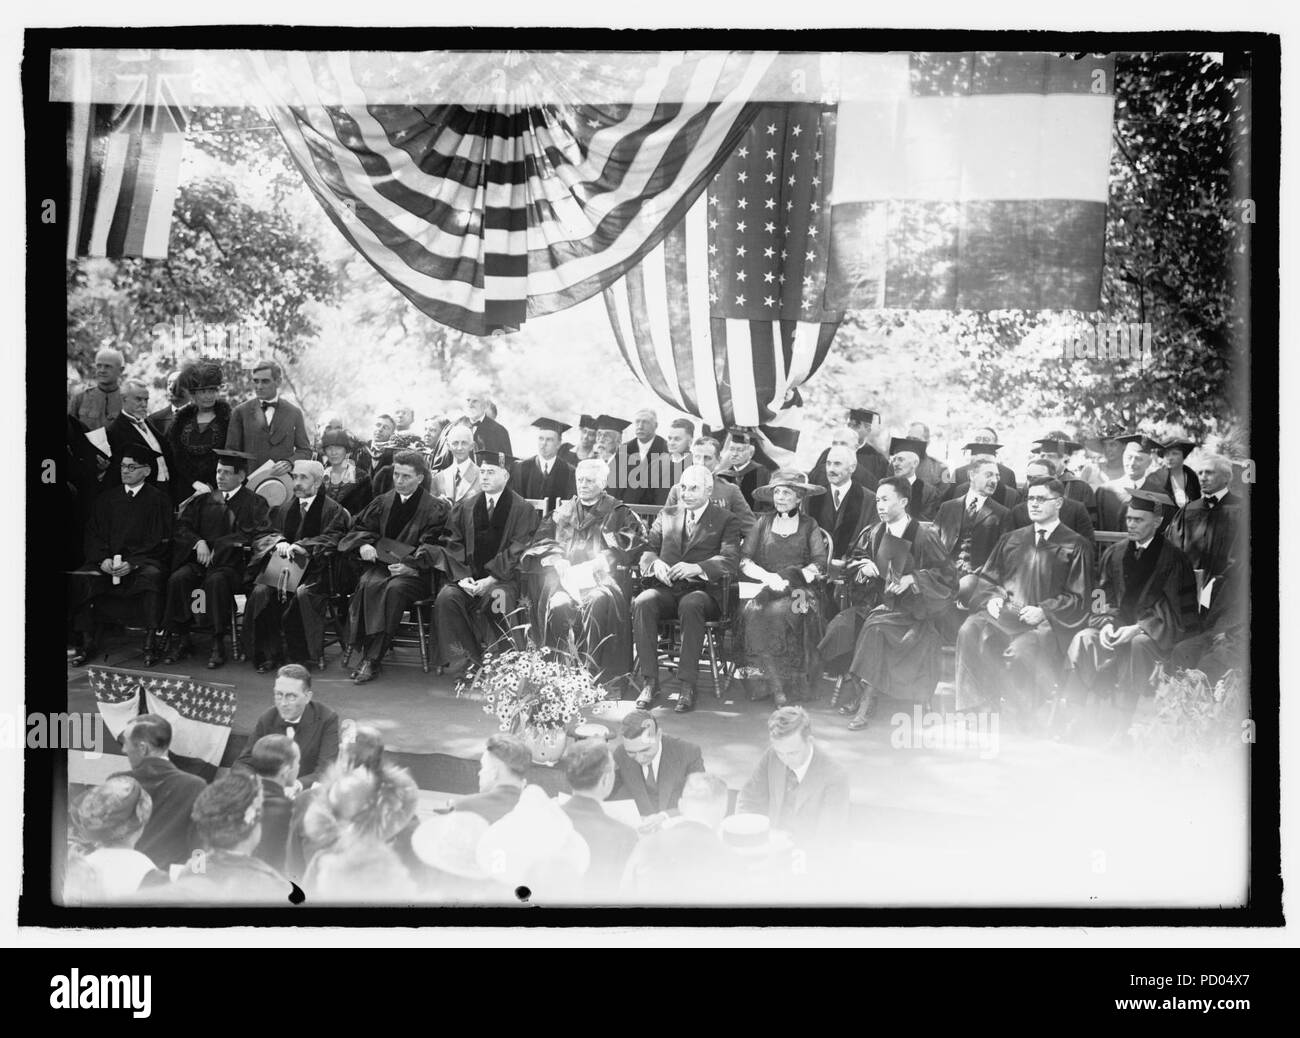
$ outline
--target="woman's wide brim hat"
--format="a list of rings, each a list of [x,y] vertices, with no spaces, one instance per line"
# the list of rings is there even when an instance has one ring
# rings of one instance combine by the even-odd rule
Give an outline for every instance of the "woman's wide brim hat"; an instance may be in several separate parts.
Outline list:
[[[248,476],[247,489],[261,496],[268,501],[269,506],[273,509],[283,504],[293,497],[293,484],[290,474],[272,476],[269,464]]]
[[[754,497],[760,500],[771,501],[773,489],[783,486],[803,493],[810,496],[815,496],[825,493],[825,488],[809,482],[805,473],[801,471],[788,469],[778,471],[772,475],[767,484],[759,487],[754,491]]]

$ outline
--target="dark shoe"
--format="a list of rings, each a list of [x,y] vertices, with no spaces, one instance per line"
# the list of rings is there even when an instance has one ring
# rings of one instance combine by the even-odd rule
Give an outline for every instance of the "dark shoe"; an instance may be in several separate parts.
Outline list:
[[[635,675],[629,679],[632,686],[637,692],[635,703],[635,708],[639,710],[650,710],[659,692],[658,682]]]
[[[193,651],[193,645],[188,633],[183,633],[178,636],[170,649],[164,657],[164,662],[169,664],[181,661],[191,655]]]
[[[214,638],[210,655],[206,665],[210,669],[214,669],[223,665],[226,661],[224,641],[221,637]]]
[[[694,704],[695,690],[688,686],[684,686],[679,693],[674,711],[680,714],[690,712],[693,708]]]
[[[97,652],[97,647],[92,640],[87,639],[74,655],[69,658],[69,665],[73,667],[82,667],[92,661]]]
[[[857,711],[847,727],[852,731],[859,731],[868,727],[868,719],[875,696],[869,692],[864,692]]]
[[[354,684],[358,685],[369,682],[375,679],[379,668],[379,664],[373,662],[368,659],[364,659],[353,677]]]
[[[149,667],[153,666],[159,659],[161,655],[160,644],[160,638],[152,631],[146,634],[144,646],[144,657],[143,662],[144,666]]]
[[[266,658],[256,666],[257,673],[264,674],[274,670],[278,670],[282,663],[278,658]]]

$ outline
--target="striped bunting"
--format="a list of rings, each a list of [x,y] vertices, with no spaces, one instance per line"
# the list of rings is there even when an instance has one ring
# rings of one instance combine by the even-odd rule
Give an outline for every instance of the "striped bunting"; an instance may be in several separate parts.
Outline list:
[[[166,258],[173,208],[177,193],[193,62],[175,51],[82,51],[70,52],[72,88],[68,130],[68,162],[70,193],[67,256]],[[112,75],[118,102],[92,101],[93,83]]]
[[[270,100],[270,114],[299,170],[332,221],[369,262],[420,310],[440,322],[477,335],[518,328],[525,320],[572,306],[604,289],[636,264],[678,222],[752,118],[756,108],[750,101],[774,55],[721,52],[662,52],[629,56],[629,66],[639,79],[628,103],[539,102],[526,88],[503,88],[501,105],[374,103],[366,89],[375,67],[347,53],[254,52],[249,59]],[[427,54],[393,54],[385,81],[419,83],[438,74]]]
[[[839,107],[841,145],[836,156],[828,304],[843,307],[943,309],[1097,309],[1100,296],[1114,96],[1114,58],[1087,55],[1079,60],[1039,53],[844,54],[842,66],[844,98]]]
[[[829,208],[825,202],[835,134],[835,114],[828,105],[777,105],[764,107],[714,177],[707,193],[625,279],[605,292],[606,307],[620,352],[639,380],[670,405],[720,427],[768,425],[824,360],[843,314],[821,309],[829,233]]]

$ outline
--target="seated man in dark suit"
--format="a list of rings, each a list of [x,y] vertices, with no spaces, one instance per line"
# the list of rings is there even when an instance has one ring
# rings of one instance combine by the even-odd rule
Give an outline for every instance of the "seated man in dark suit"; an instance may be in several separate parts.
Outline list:
[[[293,662],[311,660],[323,671],[328,578],[327,568],[336,562],[336,549],[352,524],[347,509],[322,490],[324,468],[317,461],[296,461],[293,470],[294,496],[276,509],[271,522],[280,534],[274,550],[279,559],[297,561],[306,565],[297,588],[282,597],[270,584],[256,584],[248,597],[244,621],[250,634],[250,656],[260,674],[283,665],[285,651]]]
[[[559,456],[560,436],[571,426],[549,418],[539,418],[532,425],[538,429],[538,454],[533,458],[516,462],[511,485],[525,499],[540,499],[545,501],[545,514],[550,514],[559,502],[572,498],[576,491],[574,467]]]
[[[513,735],[496,733],[489,737],[479,763],[478,782],[480,792],[462,797],[453,804],[455,810],[472,812],[492,823],[507,815],[518,803],[532,759],[532,752],[521,739]]]
[[[234,595],[247,593],[275,534],[267,500],[244,486],[250,457],[241,451],[217,450],[216,491],[194,496],[182,511],[175,530],[172,573],[168,579],[165,611],[169,633],[175,642],[165,659],[169,664],[188,657],[194,651],[189,633],[196,616],[210,623],[213,636],[208,668],[220,667],[226,660],[225,637],[232,627]]]
[[[685,783],[690,774],[704,771],[701,748],[696,744],[661,732],[658,721],[648,711],[632,711],[623,718],[621,743],[613,752],[616,769],[616,781],[609,800],[633,799],[646,826],[658,824],[676,813]]]
[[[742,539],[746,536],[755,524],[755,516],[739,487],[728,480],[715,478],[711,502],[735,515],[740,523]],[[691,444],[689,463],[677,474],[677,481],[668,494],[665,504],[669,506],[680,505],[680,489],[681,473],[691,464],[703,466],[716,475],[720,464],[721,447],[715,438],[701,436]]]
[[[940,540],[957,570],[965,581],[983,565],[1000,538],[1012,529],[1010,511],[994,500],[993,495],[999,487],[999,470],[992,458],[985,457],[971,463],[967,468],[971,483],[962,497],[946,501],[940,506],[934,525]],[[939,626],[945,643],[954,643],[958,630],[968,614],[959,603],[954,602],[940,618]]]
[[[773,828],[790,833],[798,847],[804,850],[834,850],[848,839],[850,788],[846,772],[816,744],[812,734],[810,717],[801,706],[785,706],[774,711],[768,721],[769,746],[762,755],[752,775],[740,792],[736,812],[767,815]]]
[[[1160,492],[1133,490],[1128,507],[1127,540],[1110,545],[1102,558],[1098,586],[1099,593],[1083,628],[1074,637],[1069,647],[1070,674],[1067,686],[1071,714],[1082,711],[1090,691],[1102,696],[1113,689],[1117,692],[1118,722],[1114,735],[1124,736],[1131,722],[1139,695],[1150,690],[1155,665],[1168,659],[1173,647],[1194,629],[1197,619],[1195,576],[1184,554],[1158,532],[1163,518],[1160,508],[1174,508],[1174,501]]]
[[[641,559],[642,574],[656,583],[639,594],[633,602],[633,626],[637,652],[640,683],[637,707],[649,710],[658,691],[658,623],[661,618],[679,617],[682,626],[678,676],[682,685],[676,710],[683,713],[693,708],[705,623],[722,616],[721,580],[724,575],[735,576],[739,564],[741,539],[739,520],[712,503],[714,477],[704,466],[692,466],[684,470],[680,485],[681,506],[665,507],[656,518],[649,536],[649,548]]]
[[[97,638],[95,612],[102,602],[140,597],[147,631],[144,649],[146,666],[152,665],[160,654],[162,637],[159,633],[166,576],[167,553],[172,532],[172,503],[166,492],[144,482],[154,459],[141,447],[129,447],[119,458],[121,484],[100,490],[94,499],[85,531],[85,565],[69,575],[69,605],[73,629],[81,634],[82,645],[70,663],[80,667],[94,656]]]
[[[828,493],[807,498],[805,506],[808,512],[830,536],[833,544],[832,559],[844,559],[852,548],[862,528],[876,520],[876,496],[873,489],[869,489],[856,481],[857,459],[853,452],[842,446],[833,446],[827,451],[824,467],[824,480],[813,477],[812,481],[827,487]]]
[[[874,410],[854,408],[848,412],[848,424],[831,430],[831,446],[843,446],[856,456],[856,466],[852,479],[864,487],[873,490],[879,480],[890,474],[889,460],[868,441],[873,425],[880,417]],[[830,448],[822,452],[810,474],[811,482],[824,482],[821,478]]]
[[[281,872],[285,870],[294,796],[302,790],[297,778],[301,760],[299,748],[293,739],[283,735],[267,735],[258,739],[251,752],[248,766],[261,780],[263,792],[262,817],[262,838],[252,855]]]
[[[253,749],[263,736],[273,734],[291,737],[300,749],[300,784],[308,789],[339,755],[339,718],[334,710],[314,700],[310,672],[300,665],[290,664],[279,669],[274,686],[274,705],[259,717],[237,763],[250,766]]]
[[[588,846],[590,861],[585,883],[586,894],[604,900],[617,892],[626,864],[637,844],[637,831],[609,816],[601,805],[613,789],[615,778],[614,759],[603,739],[580,740],[565,752],[561,764],[573,794],[561,807]]]
[[[172,725],[165,719],[152,713],[133,718],[122,732],[121,742],[131,769],[129,773],[152,798],[153,810],[135,849],[151,858],[159,869],[166,871],[173,864],[185,864],[197,842],[192,829],[191,813],[194,802],[207,785],[201,777],[180,770],[170,759],[169,750],[172,740]]]
[[[434,567],[439,555],[438,542],[445,531],[449,507],[446,501],[427,492],[422,485],[428,469],[424,457],[419,452],[403,450],[396,453],[392,467],[394,489],[374,498],[339,542],[338,553],[355,560],[363,567],[349,606],[349,645],[361,658],[351,676],[356,685],[373,680],[381,673],[381,661],[411,604],[431,594]]]
[[[995,709],[1004,697],[1029,729],[1033,727],[1033,712],[1057,681],[1071,639],[1085,625],[1091,603],[1093,546],[1059,519],[1065,489],[1057,480],[1031,484],[1027,500],[1033,524],[1002,536],[977,574],[967,604],[971,612],[958,632],[956,666],[957,709]]]
[[[1031,487],[1054,479],[1058,466],[1048,459],[1034,459],[1026,465],[1026,487],[1016,505],[1011,509],[1011,525],[1014,530],[1028,526],[1032,523],[1027,502]],[[1094,525],[1085,506],[1076,500],[1067,497],[1062,500],[1059,518],[1064,525],[1091,543],[1095,540]]]
[[[485,646],[475,625],[488,619],[514,626],[508,619],[518,606],[521,557],[531,544],[539,522],[537,510],[507,486],[513,459],[501,452],[479,451],[474,458],[480,473],[482,492],[456,503],[450,514],[445,541],[432,555],[435,567],[450,581],[439,590],[435,604],[435,615],[444,659],[451,644],[459,647],[464,656],[455,666],[458,671],[478,668]]]

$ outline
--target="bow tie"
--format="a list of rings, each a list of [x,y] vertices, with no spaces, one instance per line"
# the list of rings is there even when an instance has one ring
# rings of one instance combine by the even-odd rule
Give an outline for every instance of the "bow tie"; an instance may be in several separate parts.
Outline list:
[[[260,405],[263,412],[265,412],[269,408],[275,406],[275,403],[271,401],[260,401]]]

